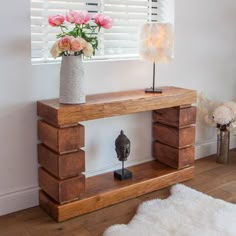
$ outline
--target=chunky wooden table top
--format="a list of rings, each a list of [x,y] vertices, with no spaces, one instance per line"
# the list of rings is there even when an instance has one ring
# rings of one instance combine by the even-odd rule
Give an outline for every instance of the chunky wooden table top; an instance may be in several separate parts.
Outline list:
[[[129,114],[177,106],[191,104],[195,103],[197,98],[197,94],[195,90],[193,90],[168,86],[170,87],[162,87],[164,93],[147,93],[143,90],[135,90],[118,92],[90,95],[86,96],[86,103],[82,104],[60,104],[58,99],[52,99],[40,101],[37,104],[37,111],[39,116],[42,117],[52,123],[59,126],[89,120],[108,117]]]

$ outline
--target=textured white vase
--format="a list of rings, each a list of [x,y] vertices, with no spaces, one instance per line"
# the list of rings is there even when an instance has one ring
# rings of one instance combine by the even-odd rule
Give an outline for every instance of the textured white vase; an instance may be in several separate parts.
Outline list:
[[[85,93],[86,87],[85,82],[84,69],[82,60],[82,56],[62,56],[62,59],[60,73],[60,94],[59,101],[60,103],[69,104],[76,104],[85,103],[86,99],[86,95]]]

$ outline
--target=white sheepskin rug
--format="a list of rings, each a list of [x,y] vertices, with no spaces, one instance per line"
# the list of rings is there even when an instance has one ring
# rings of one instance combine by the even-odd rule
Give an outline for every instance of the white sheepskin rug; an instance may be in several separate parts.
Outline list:
[[[164,200],[156,199],[145,202],[140,205],[135,216],[133,218],[127,225],[123,224],[111,226],[104,232],[104,236],[236,236],[236,205],[222,200],[216,199],[185,186],[181,184],[177,184],[171,188],[171,196]]]

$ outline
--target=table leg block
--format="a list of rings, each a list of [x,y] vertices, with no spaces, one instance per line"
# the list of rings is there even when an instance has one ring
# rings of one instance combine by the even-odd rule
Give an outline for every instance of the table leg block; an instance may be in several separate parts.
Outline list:
[[[73,151],[77,150],[82,147],[84,147],[84,126],[79,124],[76,126],[61,128],[55,127],[52,125],[42,120],[38,121],[38,136],[39,140],[51,149],[59,153],[64,153]]]
[[[38,144],[38,161],[40,165],[50,173],[56,177],[60,179],[63,179],[75,176],[80,174],[80,173],[85,171],[85,153],[84,151],[79,149],[80,150],[70,153],[61,155],[53,151],[46,146],[42,144]]]
[[[153,157],[154,157],[159,161],[167,165],[175,168],[180,169],[190,166],[194,165],[194,162],[195,150],[194,146],[191,146],[179,149],[178,148],[174,148],[164,144],[158,142],[154,142],[153,145]]]
[[[85,176],[81,174],[81,175],[70,178],[64,180],[60,180],[56,178],[50,174],[45,170],[43,168],[39,168],[39,186],[52,198],[57,202],[61,203],[71,201],[75,199],[79,199],[82,192],[83,193],[85,189]]]

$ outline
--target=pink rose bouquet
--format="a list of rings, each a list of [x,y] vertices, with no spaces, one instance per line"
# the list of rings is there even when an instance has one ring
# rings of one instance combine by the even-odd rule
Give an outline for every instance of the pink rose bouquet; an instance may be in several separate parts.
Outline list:
[[[57,40],[54,44],[51,49],[51,55],[55,58],[63,55],[68,56],[72,55],[74,56],[83,55],[87,57],[90,57],[95,54],[95,52],[98,48],[98,40],[97,38],[101,28],[108,29],[112,27],[113,22],[111,18],[100,13],[95,14],[93,17],[86,11],[77,11],[71,10],[67,12],[65,16],[60,15],[50,16],[48,19],[48,23],[53,27],[57,27],[61,29],[61,33],[57,34]]]

